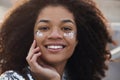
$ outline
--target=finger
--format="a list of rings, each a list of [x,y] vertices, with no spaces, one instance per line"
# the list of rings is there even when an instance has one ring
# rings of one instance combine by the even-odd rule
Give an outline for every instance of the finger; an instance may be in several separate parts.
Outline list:
[[[36,48],[30,51],[29,52],[27,58],[26,56],[26,60],[30,60],[34,54],[38,53],[39,51],[40,53],[40,49],[41,48],[37,47]]]
[[[33,55],[33,56],[29,62],[28,63],[31,69],[31,71],[36,72],[38,71],[36,70],[41,70],[42,67],[39,63],[38,65],[37,59],[40,58],[41,53],[40,52],[38,53]]]
[[[31,46],[30,50],[34,49],[36,46],[36,41],[34,39],[33,42]]]
[[[36,42],[34,39],[33,42],[29,50],[29,53],[31,53],[34,48],[35,50]]]
[[[41,53],[40,52],[35,54],[34,54],[30,60],[28,60],[28,62],[30,65],[34,63],[35,61],[35,57],[37,59],[39,55],[40,57]]]
[[[43,62],[43,59],[42,61],[40,57],[41,55],[40,51],[39,53],[33,55],[33,56],[30,61],[30,64],[34,66],[31,67],[36,68],[38,69],[38,67],[40,71],[41,69],[41,71],[45,68],[50,68],[50,66],[49,66]]]
[[[38,52],[39,48],[38,47],[36,48],[35,49],[36,45],[36,41],[34,39],[33,42],[31,46],[27,56],[26,59],[27,60],[29,60],[35,52]]]

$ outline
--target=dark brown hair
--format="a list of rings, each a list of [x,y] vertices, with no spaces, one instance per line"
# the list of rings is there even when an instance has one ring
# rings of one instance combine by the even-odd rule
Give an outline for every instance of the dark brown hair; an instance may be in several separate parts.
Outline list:
[[[99,9],[97,8],[95,3],[91,0],[29,0],[29,1],[23,4],[16,8],[6,20],[3,24],[2,27],[0,34],[0,60],[2,71],[3,72],[7,71],[8,70],[14,70],[19,72],[22,73],[24,67],[28,66],[28,65],[26,61],[26,57],[33,40],[33,33],[34,25],[36,21],[38,15],[43,8],[50,5],[53,6],[62,6],[69,10],[74,16],[77,27],[77,37],[78,43],[76,47],[73,55],[68,61],[67,66],[66,64],[66,69],[71,80],[100,80],[102,79],[100,78],[105,76],[105,69],[107,69],[107,67],[105,63],[106,59],[107,59],[106,56],[111,54],[106,50],[106,46],[108,42],[112,42],[111,38],[107,30],[106,20],[105,19]]]

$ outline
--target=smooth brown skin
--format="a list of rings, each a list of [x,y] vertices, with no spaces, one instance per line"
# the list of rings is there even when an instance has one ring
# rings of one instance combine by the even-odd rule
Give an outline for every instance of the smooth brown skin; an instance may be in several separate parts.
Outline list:
[[[73,14],[71,13],[65,8],[61,6],[54,7],[52,6],[47,6],[42,10],[38,16],[38,20],[37,18],[36,23],[34,29],[35,34],[34,37],[35,39],[29,51],[28,55],[26,59],[34,76],[36,79],[37,80],[61,80],[62,75],[64,71],[65,66],[67,61],[72,55],[74,50],[77,43],[76,36],[76,34],[75,33],[73,38],[67,37],[64,36],[64,33],[67,33],[72,32],[77,33],[76,26],[74,19]],[[65,45],[65,48],[59,49],[53,50],[55,49],[49,49],[44,46],[48,45],[55,45],[59,46],[61,45]],[[44,36],[39,37],[36,35],[36,31],[37,31],[40,30],[43,35]]]

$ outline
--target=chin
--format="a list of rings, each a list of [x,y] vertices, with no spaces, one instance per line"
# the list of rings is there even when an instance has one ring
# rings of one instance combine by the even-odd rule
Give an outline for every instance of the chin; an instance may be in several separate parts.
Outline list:
[[[42,59],[46,64],[53,65],[61,64],[67,62],[68,59],[64,59],[60,57],[52,57],[48,56],[50,57],[43,57]]]

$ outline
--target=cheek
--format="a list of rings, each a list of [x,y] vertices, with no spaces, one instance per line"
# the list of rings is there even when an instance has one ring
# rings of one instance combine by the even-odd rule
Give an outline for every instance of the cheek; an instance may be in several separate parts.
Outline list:
[[[41,44],[43,39],[44,39],[44,34],[38,30],[34,35],[34,39],[36,40],[37,44],[37,46],[41,46],[39,45]]]
[[[66,53],[68,54],[66,54],[69,59],[73,54],[76,46],[76,42],[73,41],[73,43],[71,43]]]
[[[69,44],[69,48],[70,50],[69,51],[73,52],[78,42],[76,38],[76,32],[72,32],[68,33],[64,33],[64,37],[68,43]]]
[[[65,33],[63,34],[65,38],[71,39],[75,39],[76,37],[76,36],[75,32],[71,32],[69,33]]]
[[[37,37],[43,37],[43,33],[38,30],[35,34]]]
[[[66,40],[70,45],[71,46],[75,47],[77,45],[76,32],[71,32],[69,33],[64,33],[63,35]]]
[[[76,47],[78,42],[76,40],[72,40],[74,41],[71,41],[70,50],[68,51],[72,52],[71,55],[72,55]]]
[[[71,32],[69,33],[64,33],[64,37],[69,45],[69,49],[71,50],[75,50],[74,49],[76,46],[78,42],[77,43],[76,34],[75,32]]]

